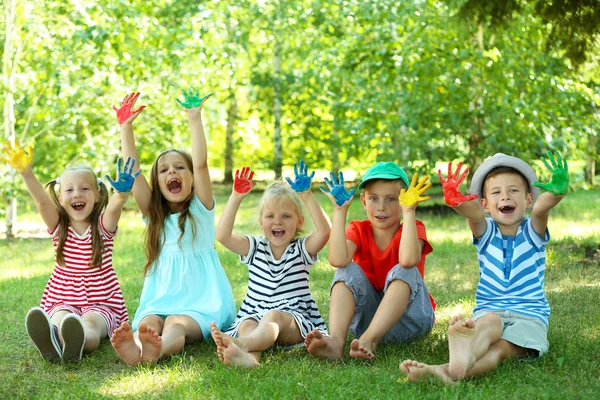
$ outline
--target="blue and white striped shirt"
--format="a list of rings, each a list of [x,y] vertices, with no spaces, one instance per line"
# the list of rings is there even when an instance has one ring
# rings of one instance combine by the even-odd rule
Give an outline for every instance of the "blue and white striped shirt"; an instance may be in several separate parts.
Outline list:
[[[496,222],[491,218],[486,218],[487,228],[483,235],[478,239],[474,238],[473,243],[477,247],[480,272],[480,278],[476,294],[476,305],[474,312],[481,310],[494,311],[507,310],[538,318],[548,325],[548,318],[550,314],[550,307],[544,293],[544,276],[546,256],[545,249],[550,237],[547,229],[542,239],[531,225],[531,217],[526,217],[519,227],[515,236],[507,236],[502,234]]]

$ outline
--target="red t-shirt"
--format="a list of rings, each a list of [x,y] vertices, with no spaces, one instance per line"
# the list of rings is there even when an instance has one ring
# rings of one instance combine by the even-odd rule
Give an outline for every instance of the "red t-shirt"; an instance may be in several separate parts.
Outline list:
[[[372,233],[372,226],[369,220],[362,221],[351,221],[346,230],[346,238],[354,242],[357,246],[357,250],[353,257],[353,261],[359,265],[373,286],[375,290],[382,291],[385,285],[386,277],[388,273],[395,265],[399,264],[398,255],[402,230],[402,224],[386,249],[382,251],[378,247]],[[426,255],[434,251],[427,239],[425,227],[423,223],[417,220],[416,225],[418,238],[424,241],[422,249],[420,262],[416,265],[423,279]],[[434,311],[436,307],[433,297],[429,294],[430,300]]]

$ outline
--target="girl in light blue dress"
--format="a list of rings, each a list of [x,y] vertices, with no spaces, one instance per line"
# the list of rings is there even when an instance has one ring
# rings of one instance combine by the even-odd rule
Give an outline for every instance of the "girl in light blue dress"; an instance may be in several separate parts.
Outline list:
[[[185,94],[185,101],[180,103],[187,111],[191,131],[192,153],[171,149],[159,155],[152,167],[150,185],[141,173],[136,179],[132,191],[146,223],[145,242],[146,262],[144,270],[145,279],[139,306],[132,324],[124,323],[116,330],[111,339],[113,347],[127,365],[155,363],[160,358],[180,352],[185,344],[211,338],[210,322],[214,321],[220,326],[228,327],[235,317],[236,311],[231,288],[220,262],[214,246],[215,233],[214,214],[215,205],[207,163],[207,148],[201,115],[202,106],[207,97],[201,98],[190,92]],[[138,156],[134,140],[132,123],[145,107],[132,110],[140,93],[132,93],[123,100],[120,108],[115,108],[119,120],[123,153],[137,162]]]

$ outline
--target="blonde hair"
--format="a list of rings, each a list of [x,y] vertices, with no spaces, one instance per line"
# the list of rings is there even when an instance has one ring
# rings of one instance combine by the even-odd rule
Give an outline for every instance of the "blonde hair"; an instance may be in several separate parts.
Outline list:
[[[92,254],[89,265],[90,267],[102,265],[103,252],[104,248],[99,226],[98,221],[108,202],[108,191],[104,183],[98,180],[94,171],[89,166],[74,166],[63,171],[61,178],[68,172],[74,172],[86,174],[90,180],[91,185],[99,192],[99,199],[95,204],[90,214],[87,219],[91,226],[92,248]],[[68,227],[70,223],[69,217],[66,211],[60,202],[56,193],[57,179],[54,179],[46,184],[45,186],[59,214],[59,222],[58,243],[55,258],[58,265],[65,267],[65,260],[63,252],[68,233]]]
[[[295,191],[288,185],[282,181],[275,181],[266,188],[259,203],[259,219],[262,218],[264,207],[268,204],[275,202],[280,203],[287,200],[293,204],[299,218],[303,218],[303,207],[301,199]],[[294,236],[294,239],[302,236],[304,232],[302,228],[298,228]]]
[[[193,174],[193,164],[191,156],[185,151],[174,149],[169,149],[160,154],[156,159],[152,166],[150,178],[151,198],[148,219],[149,221],[144,234],[145,252],[147,259],[144,268],[144,275],[148,275],[151,270],[161,251],[164,243],[165,235],[164,229],[165,221],[171,213],[168,203],[160,190],[158,179],[158,165],[161,158],[170,153],[176,153],[182,156],[189,171]],[[192,234],[195,239],[196,233],[196,226],[193,216],[190,211],[190,205],[195,193],[193,189],[188,197],[183,200],[178,222],[178,226],[181,233],[177,243],[180,243],[184,235],[186,221],[189,219],[192,230]]]

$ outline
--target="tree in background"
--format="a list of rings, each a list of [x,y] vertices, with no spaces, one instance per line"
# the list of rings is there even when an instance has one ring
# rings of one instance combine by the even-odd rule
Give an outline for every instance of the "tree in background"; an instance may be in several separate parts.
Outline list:
[[[304,158],[313,168],[363,170],[377,160],[394,160],[412,170],[430,173],[438,161],[465,159],[472,166],[499,150],[535,160],[547,149],[562,150],[568,157],[587,161],[586,180],[592,182],[598,157],[597,131],[600,120],[599,59],[591,46],[585,45],[586,61],[575,69],[567,52],[549,44],[552,29],[544,21],[538,1],[531,4],[514,0],[499,5],[494,2],[442,2],[430,0],[400,3],[394,0],[313,2],[282,0],[276,2],[217,0],[205,2],[157,0],[152,3],[134,0],[124,3],[95,0],[84,2],[18,1],[15,24],[21,28],[9,36],[7,19],[1,28],[5,45],[2,89],[5,93],[5,132],[12,120],[16,131],[36,138],[36,175],[49,180],[68,163],[85,163],[105,174],[120,154],[117,128],[111,107],[134,89],[142,92],[140,103],[149,106],[135,128],[142,166],[147,169],[162,149],[190,146],[183,116],[173,98],[190,86],[215,94],[205,116],[212,165],[222,170],[226,182],[238,166],[246,165],[281,176],[283,166]],[[20,193],[23,188],[10,182],[7,174],[1,174],[2,194]],[[583,0],[579,19],[596,16],[595,9]],[[10,38],[19,50],[17,58],[7,42]],[[475,6],[471,15],[461,13],[469,3]],[[14,97],[14,120],[10,114],[10,92]],[[486,4],[497,4],[485,19]],[[495,15],[510,15],[504,24]],[[13,2],[3,3],[5,15]]]

